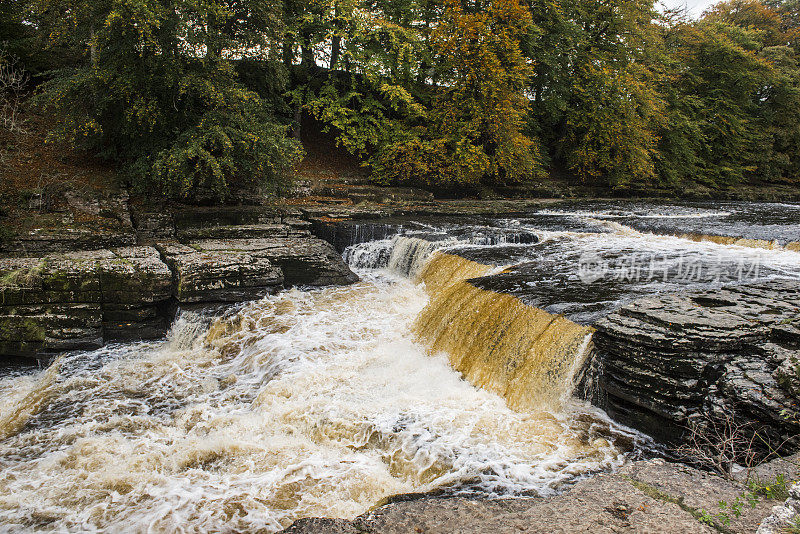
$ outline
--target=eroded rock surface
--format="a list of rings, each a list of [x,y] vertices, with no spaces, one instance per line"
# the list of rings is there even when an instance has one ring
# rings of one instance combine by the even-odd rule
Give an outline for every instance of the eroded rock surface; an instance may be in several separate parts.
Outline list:
[[[774,506],[770,515],[763,520],[755,534],[783,534],[787,532],[792,532],[791,527],[797,528],[800,527],[800,482],[796,482],[790,489],[789,496],[782,504]]]
[[[241,254],[267,261],[281,269],[285,286],[309,285],[313,286],[336,285],[347,285],[356,281],[357,277],[344,262],[332,245],[325,241],[309,237],[295,238],[240,239],[232,240],[221,239],[192,242],[191,246],[207,253]]]
[[[357,278],[329,243],[310,236],[308,222],[288,220],[286,224],[260,223],[242,227],[212,226],[188,235],[208,235],[216,237],[182,244],[173,241],[158,243],[154,246],[136,246],[54,254],[38,258],[0,258],[0,354],[33,356],[41,353],[96,348],[110,340],[150,339],[163,335],[171,317],[172,304],[237,302],[260,299],[287,286],[298,285],[316,286],[353,283]],[[219,236],[266,235],[270,237],[225,239]]]
[[[679,443],[687,437],[687,426],[725,423],[731,419],[748,426],[746,432],[758,432],[757,447],[794,451],[800,442],[797,388],[800,354],[800,283],[791,281],[772,281],[753,285],[734,286],[718,290],[658,296],[638,300],[615,311],[596,323],[597,333],[594,338],[600,370],[601,404],[611,416],[668,443]]]
[[[174,274],[173,295],[179,303],[220,302],[235,302],[258,299],[275,292],[283,286],[283,274],[266,259],[237,250],[210,251],[179,244],[168,244],[157,246]]]
[[[162,335],[166,326],[165,319],[158,309],[170,296],[171,274],[153,247],[125,247],[118,249],[52,255],[41,258],[14,258],[0,259],[0,353],[14,355],[33,355],[42,352],[95,348],[100,347],[105,339],[144,339]]]
[[[778,502],[761,498],[752,506],[743,506],[738,517],[734,513],[724,514],[731,504],[742,498],[746,489],[743,485],[683,465],[668,463],[658,459],[633,463],[612,474],[603,474],[580,482],[567,493],[548,498],[511,498],[491,500],[459,497],[446,498],[422,495],[400,496],[353,520],[311,518],[297,521],[283,532],[295,534],[405,533],[422,532],[433,534],[489,532],[506,533],[665,533],[752,533]]]

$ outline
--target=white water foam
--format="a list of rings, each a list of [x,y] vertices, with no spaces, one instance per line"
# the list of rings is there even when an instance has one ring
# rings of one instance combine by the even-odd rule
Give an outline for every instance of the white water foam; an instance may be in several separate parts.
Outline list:
[[[631,210],[619,209],[597,210],[551,210],[545,209],[536,211],[534,215],[541,216],[565,216],[586,217],[600,219],[631,218],[642,219],[691,219],[718,218],[730,216],[732,213],[728,211],[696,208],[681,208],[674,206],[667,209]]]
[[[455,491],[478,490],[488,494],[519,493],[549,494],[583,475],[621,465],[635,435],[612,424],[600,411],[572,399],[560,413],[515,413],[497,396],[472,387],[450,368],[444,356],[428,357],[424,348],[411,340],[409,326],[428,298],[412,281],[383,272],[364,275],[365,280],[353,286],[306,291],[292,290],[250,305],[208,328],[201,316],[184,313],[165,342],[111,346],[96,352],[65,355],[52,380],[30,377],[0,379],[0,391],[26,392],[0,399],[0,414],[21,397],[42,396],[42,406],[23,428],[0,441],[0,529],[13,532],[180,532],[278,530],[300,516],[355,517],[388,495],[450,487]]]

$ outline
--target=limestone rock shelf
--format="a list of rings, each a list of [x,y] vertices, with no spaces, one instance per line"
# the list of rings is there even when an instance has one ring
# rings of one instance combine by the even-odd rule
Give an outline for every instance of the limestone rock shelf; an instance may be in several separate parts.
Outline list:
[[[119,249],[69,253],[38,258],[20,258],[0,259],[0,354],[17,355],[34,355],[40,352],[95,348],[101,346],[104,340],[154,337],[162,334],[167,324],[160,308],[170,297],[172,273],[161,260],[158,251],[151,247],[126,247]]]
[[[687,426],[726,425],[726,419],[748,424],[748,432],[758,432],[757,446],[792,451],[800,444],[800,422],[798,418],[798,380],[800,376],[800,284],[790,281],[771,281],[763,283],[640,299],[613,312],[596,323],[595,345],[601,397],[598,402],[616,419],[644,431],[665,442],[675,443],[685,439]]]
[[[546,498],[510,498],[492,499],[419,494],[398,496],[351,521],[341,519],[311,518],[298,520],[283,532],[287,534],[354,534],[368,532],[391,534],[421,532],[437,534],[488,532],[499,533],[575,533],[580,532],[603,533],[753,533],[778,501],[762,498],[753,506],[743,506],[738,516],[729,511],[727,521],[721,515],[720,501],[732,503],[746,491],[745,485],[682,465],[656,460],[632,462],[615,473],[602,474],[579,482],[566,493]],[[779,472],[789,479],[794,479],[800,474],[793,463]],[[756,478],[764,479],[757,473],[753,473]]]
[[[210,238],[182,243],[173,241],[157,243],[153,246],[137,246],[47,255],[40,258],[0,258],[0,355],[32,356],[59,351],[96,348],[111,340],[152,339],[164,334],[176,305],[256,300],[288,286],[349,284],[358,280],[329,243],[310,236],[305,223],[293,224],[261,224],[234,231],[225,226],[205,228],[202,235]],[[243,239],[226,237],[253,234],[271,237]]]

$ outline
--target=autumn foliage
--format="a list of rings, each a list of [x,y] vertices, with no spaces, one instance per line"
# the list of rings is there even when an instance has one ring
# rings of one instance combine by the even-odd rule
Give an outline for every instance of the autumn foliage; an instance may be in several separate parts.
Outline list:
[[[375,182],[467,191],[486,186],[525,184],[555,170],[580,182],[625,191],[723,189],[747,182],[800,183],[800,3],[796,0],[734,0],[718,3],[697,20],[681,12],[659,11],[650,0],[265,0],[24,0],[0,9],[0,27],[10,40],[5,45],[40,82],[36,101],[56,118],[52,135],[116,162],[134,186],[151,194],[191,200],[220,200],[244,192],[275,190],[290,177],[302,151],[297,139],[304,117],[312,116],[369,169]]]

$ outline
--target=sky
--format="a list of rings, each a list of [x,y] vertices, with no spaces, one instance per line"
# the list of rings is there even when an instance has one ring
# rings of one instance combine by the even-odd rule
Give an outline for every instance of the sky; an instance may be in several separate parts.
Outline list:
[[[688,7],[690,14],[694,17],[698,17],[705,9],[720,0],[661,0],[668,8]]]

